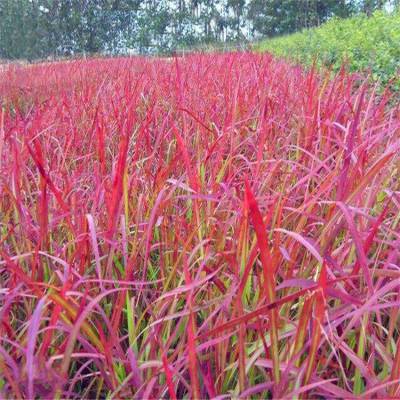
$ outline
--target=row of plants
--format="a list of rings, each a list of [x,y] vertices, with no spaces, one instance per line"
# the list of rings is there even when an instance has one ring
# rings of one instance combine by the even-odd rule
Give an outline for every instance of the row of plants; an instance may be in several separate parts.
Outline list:
[[[193,398],[350,398],[400,398],[399,252],[400,234],[400,181],[399,176],[400,106],[389,107],[391,94],[378,95],[368,84],[343,71],[335,76],[317,74],[268,55],[250,53],[195,54],[174,59],[126,58],[78,60],[23,66],[10,65],[0,72],[0,344],[0,398],[132,399]]]

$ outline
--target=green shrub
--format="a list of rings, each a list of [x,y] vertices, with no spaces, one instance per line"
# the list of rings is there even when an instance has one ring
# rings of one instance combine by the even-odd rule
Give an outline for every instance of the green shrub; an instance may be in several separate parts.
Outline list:
[[[347,19],[334,18],[317,28],[310,29],[286,36],[265,40],[255,46],[257,50],[270,52],[275,55],[286,58],[309,65],[315,60],[317,65],[332,67],[336,72],[345,60],[348,64],[350,71],[369,71],[374,80],[386,84],[391,81],[395,88],[400,89],[400,12],[389,14],[380,10],[369,17],[362,15]]]

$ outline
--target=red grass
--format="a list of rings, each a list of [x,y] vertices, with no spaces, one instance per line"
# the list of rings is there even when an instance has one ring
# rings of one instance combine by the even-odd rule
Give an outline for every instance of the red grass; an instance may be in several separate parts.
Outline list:
[[[214,398],[289,398],[400,397],[399,305],[400,275],[400,189],[399,185],[400,109],[389,91],[377,95],[375,88],[342,70],[337,76],[319,75],[264,55],[240,53],[219,55],[197,55],[171,60],[141,58],[77,61],[25,67],[8,67],[0,73],[0,218],[0,388],[3,398]]]

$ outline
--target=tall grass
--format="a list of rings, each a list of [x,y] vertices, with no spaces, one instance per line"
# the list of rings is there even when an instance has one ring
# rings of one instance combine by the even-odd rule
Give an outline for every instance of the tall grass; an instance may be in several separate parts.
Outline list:
[[[342,70],[333,79],[286,64],[267,55],[238,53],[219,55],[197,55],[171,60],[141,58],[79,61],[25,67],[9,67],[0,74],[1,113],[0,118],[0,387],[3,398],[338,398],[400,396],[399,308],[400,304],[400,189],[399,184],[400,108],[392,105],[390,92],[377,96],[374,88]]]

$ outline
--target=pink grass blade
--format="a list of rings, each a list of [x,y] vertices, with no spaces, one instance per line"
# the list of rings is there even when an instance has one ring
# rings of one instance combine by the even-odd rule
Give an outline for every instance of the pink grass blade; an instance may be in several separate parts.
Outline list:
[[[265,289],[267,300],[272,304],[275,300],[275,279],[271,255],[270,254],[266,229],[260,212],[257,203],[251,190],[248,182],[246,180],[246,195],[249,208],[249,214],[255,230],[257,238],[258,246],[260,253],[261,262],[263,267],[263,273]],[[278,315],[276,309],[272,309],[270,313],[271,335],[271,354],[274,365],[273,371],[275,383],[279,383],[280,378],[278,332]]]

